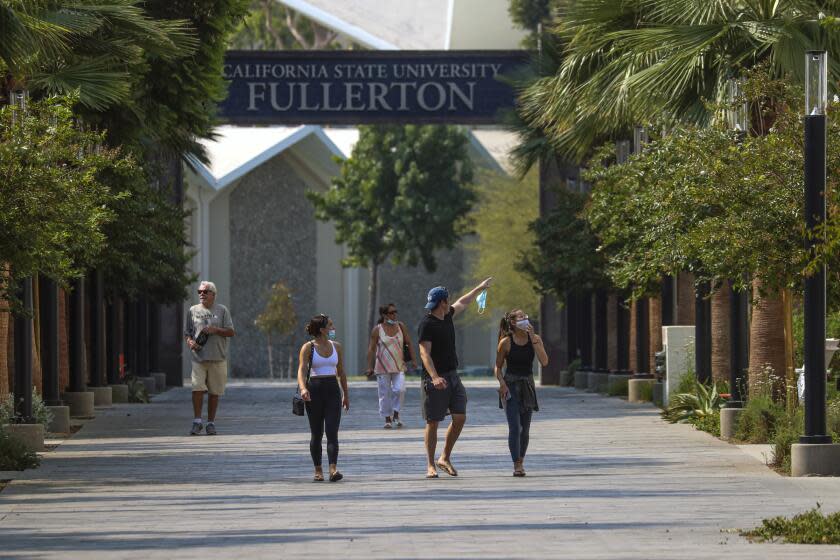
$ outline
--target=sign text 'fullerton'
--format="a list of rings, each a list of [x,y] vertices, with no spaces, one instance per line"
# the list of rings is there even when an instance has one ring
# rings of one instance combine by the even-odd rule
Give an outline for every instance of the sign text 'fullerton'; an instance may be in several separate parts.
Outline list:
[[[231,122],[250,123],[322,123],[445,122],[471,124],[494,123],[497,119],[499,110],[514,107],[514,90],[501,79],[526,62],[523,52],[474,51],[412,52],[353,51],[297,52],[228,52],[224,68],[225,76],[230,82],[230,95],[222,105],[222,116]]]

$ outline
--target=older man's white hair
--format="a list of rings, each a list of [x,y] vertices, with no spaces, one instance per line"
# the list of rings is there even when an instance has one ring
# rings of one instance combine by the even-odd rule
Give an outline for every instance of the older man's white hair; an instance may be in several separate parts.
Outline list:
[[[201,287],[205,287],[215,294],[217,294],[217,290],[216,286],[213,282],[209,281],[201,281],[199,285],[199,289],[201,289]]]

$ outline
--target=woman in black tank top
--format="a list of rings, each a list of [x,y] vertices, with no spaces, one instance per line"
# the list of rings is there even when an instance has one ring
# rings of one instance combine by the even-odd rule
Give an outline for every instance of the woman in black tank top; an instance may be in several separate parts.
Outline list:
[[[533,374],[533,361],[536,356],[543,367],[547,366],[548,358],[539,335],[535,334],[526,314],[522,310],[516,309],[505,315],[501,322],[495,369],[495,374],[500,384],[500,407],[505,409],[509,427],[508,446],[514,466],[513,475],[517,477],[525,476],[524,459],[527,450],[532,413],[539,410]]]

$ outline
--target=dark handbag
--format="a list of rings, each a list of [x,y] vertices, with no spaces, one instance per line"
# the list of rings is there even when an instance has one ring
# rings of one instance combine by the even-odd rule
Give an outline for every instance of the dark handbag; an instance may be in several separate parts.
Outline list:
[[[297,416],[305,416],[305,402],[302,398],[300,388],[298,386],[292,400],[292,413]],[[309,355],[306,379],[307,386],[309,382],[314,350],[314,342]]]
[[[403,348],[403,358],[405,365],[411,361],[411,353],[409,345],[407,336],[402,323],[400,323],[400,328],[402,332],[404,341]]]

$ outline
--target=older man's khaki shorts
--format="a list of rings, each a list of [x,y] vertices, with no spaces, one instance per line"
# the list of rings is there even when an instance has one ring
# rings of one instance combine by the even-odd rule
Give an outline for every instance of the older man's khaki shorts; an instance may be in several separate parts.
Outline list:
[[[191,375],[192,391],[197,392],[202,392],[206,391],[213,395],[223,395],[225,390],[227,375],[227,364],[225,360],[220,361],[213,361],[193,362]]]

